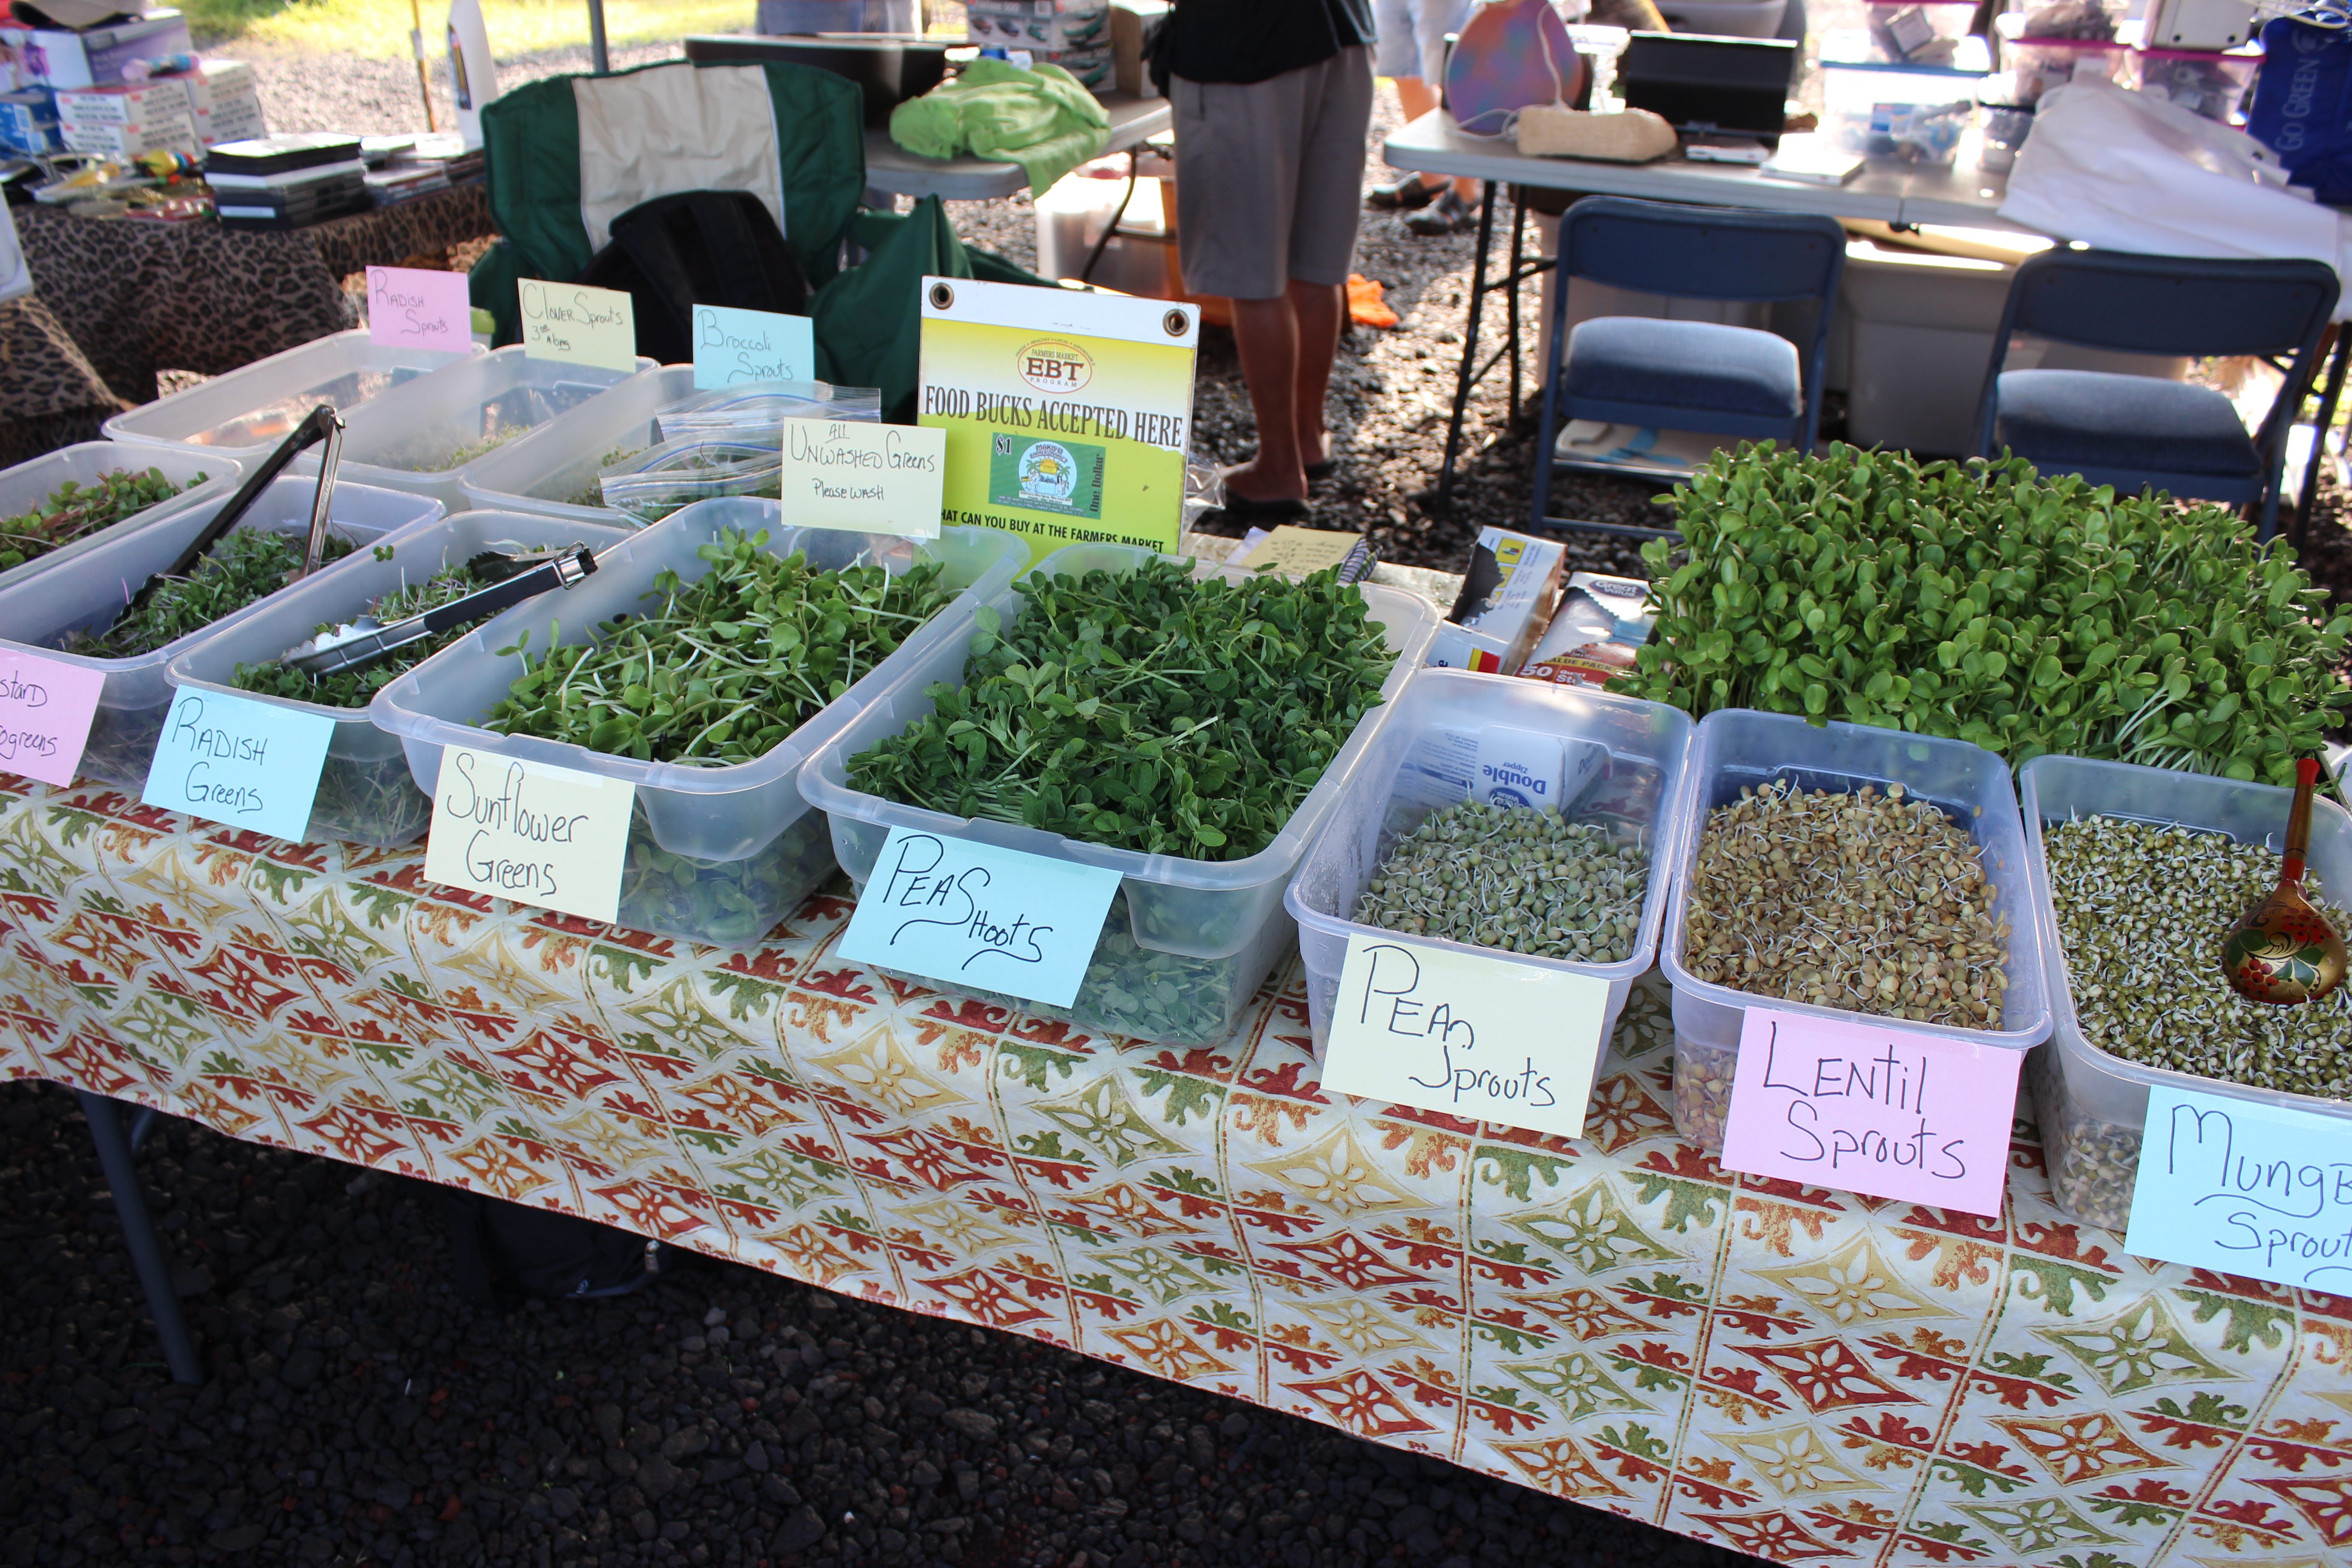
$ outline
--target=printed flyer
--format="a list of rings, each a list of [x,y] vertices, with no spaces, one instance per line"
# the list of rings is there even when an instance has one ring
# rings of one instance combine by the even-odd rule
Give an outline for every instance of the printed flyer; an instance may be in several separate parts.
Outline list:
[[[942,521],[1001,528],[1029,540],[1033,561],[1071,542],[1115,542],[1173,552],[1180,535],[1198,327],[1198,311],[1190,305],[1147,299],[933,277],[924,279],[919,425],[947,433]]]

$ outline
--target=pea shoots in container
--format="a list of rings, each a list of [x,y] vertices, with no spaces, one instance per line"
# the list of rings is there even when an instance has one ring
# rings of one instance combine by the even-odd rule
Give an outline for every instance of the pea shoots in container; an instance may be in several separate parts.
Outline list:
[[[1906,1029],[2021,1052],[2048,1031],[2035,923],[2025,917],[2024,836],[2006,764],[1969,742],[1746,710],[1722,710],[1700,721],[1694,754],[1689,847],[1669,914],[1664,964],[1675,992],[1676,1128],[1711,1153],[1721,1151],[1745,1009],[1754,1006],[1853,1021],[1882,1019]]]
[[[986,992],[969,993],[1033,1015],[1066,1017],[1088,1029],[1200,1046],[1225,1038],[1292,939],[1280,902],[1284,883],[1434,631],[1435,610],[1420,597],[1320,573],[1300,579],[1194,564],[1128,545],[1071,545],[1048,557],[961,636],[940,644],[810,762],[803,788],[831,817],[837,856],[855,879],[869,875],[892,825],[961,837],[982,821],[1024,830],[1003,839],[1033,853],[1118,870],[1123,878],[1073,1003],[1066,1010]]]

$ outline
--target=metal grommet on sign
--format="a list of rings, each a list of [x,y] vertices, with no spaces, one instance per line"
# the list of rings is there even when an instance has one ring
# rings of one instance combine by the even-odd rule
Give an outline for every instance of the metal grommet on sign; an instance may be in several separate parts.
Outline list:
[[[1163,316],[1163,327],[1169,336],[1182,337],[1189,328],[1189,319],[1183,310],[1171,309]]]
[[[954,301],[954,290],[947,282],[935,282],[929,291],[929,300],[935,309],[943,310],[949,309]]]

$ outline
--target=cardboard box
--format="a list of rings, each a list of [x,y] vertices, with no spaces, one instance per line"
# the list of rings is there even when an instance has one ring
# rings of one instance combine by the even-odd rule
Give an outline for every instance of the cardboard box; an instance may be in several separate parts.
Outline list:
[[[1550,625],[1518,672],[1520,677],[1599,689],[1613,677],[1631,673],[1637,668],[1637,650],[1646,640],[1654,620],[1646,609],[1647,584],[1639,580],[1578,572],[1570,575]]]
[[[1478,535],[1462,592],[1433,644],[1426,662],[1433,666],[1515,674],[1549,621],[1566,553],[1559,542],[1533,538],[1488,526]]]
[[[185,19],[177,10],[158,10],[141,19],[79,32],[12,26],[0,27],[0,50],[5,50],[15,87],[46,85],[61,89],[109,85],[121,81],[123,68],[132,60],[194,51]]]
[[[159,151],[176,151],[194,156],[200,151],[193,118],[184,110],[175,116],[159,120],[142,127],[63,125],[63,141],[71,151],[126,160]]]
[[[134,128],[154,124],[158,120],[187,112],[192,105],[184,79],[166,78],[152,80],[58,91],[55,97],[60,121],[87,127],[109,125]]]
[[[200,141],[206,149],[222,142],[261,138],[267,134],[266,121],[258,93],[250,91],[241,94],[216,98],[207,106],[197,110],[194,117]]]
[[[1148,57],[1152,41],[1171,14],[1167,0],[1121,0],[1111,8],[1111,33],[1114,59],[1114,82],[1117,91],[1137,98],[1150,99],[1162,96],[1150,79]]]

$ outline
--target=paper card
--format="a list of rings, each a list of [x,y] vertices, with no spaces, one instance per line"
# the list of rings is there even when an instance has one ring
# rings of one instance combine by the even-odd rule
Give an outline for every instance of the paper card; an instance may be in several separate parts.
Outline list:
[[[815,357],[811,318],[697,303],[693,308],[694,385],[698,389],[724,387],[748,382],[814,380]]]
[[[1321,1080],[1326,1089],[1569,1137],[1580,1136],[1602,1037],[1610,985],[1599,978],[1357,932],[1351,933],[1332,1016]]]
[[[2000,1215],[2021,1053],[1864,1021],[1832,1020],[1757,1007],[1746,1009],[1721,1162],[1726,1169],[1990,1216]]]
[[[424,875],[439,883],[608,923],[614,921],[634,802],[634,786],[628,781],[453,746],[445,747],[435,791]]]
[[[245,697],[185,688],[176,690],[143,787],[142,803],[299,843],[304,839],[321,770],[336,726],[331,719]]]
[[[64,785],[72,783],[105,681],[104,672],[45,658],[19,650],[0,647],[0,769],[48,784]]]
[[[1003,993],[1063,1008],[1073,1004],[1120,879],[1117,872],[975,842],[893,827],[837,948],[843,958],[921,975],[947,985]]]
[[[1240,563],[1253,570],[1272,568],[1286,574],[1301,576],[1340,564],[1363,538],[1356,533],[1285,524],[1277,527],[1240,558]]]
[[[457,271],[373,266],[366,268],[369,330],[372,343],[392,347],[418,347],[468,353],[472,348],[471,307],[467,276]]]
[[[554,360],[625,372],[634,369],[636,349],[632,299],[627,293],[575,284],[557,284],[525,279],[518,288],[526,357]]]
[[[2352,1121],[2337,1117],[2160,1086],[2151,1086],[2125,1247],[2139,1257],[2340,1295],[2352,1294]]]
[[[946,438],[944,430],[866,422],[784,419],[782,425],[781,494],[784,518],[793,524],[893,534],[916,539],[936,539],[940,533]]]

